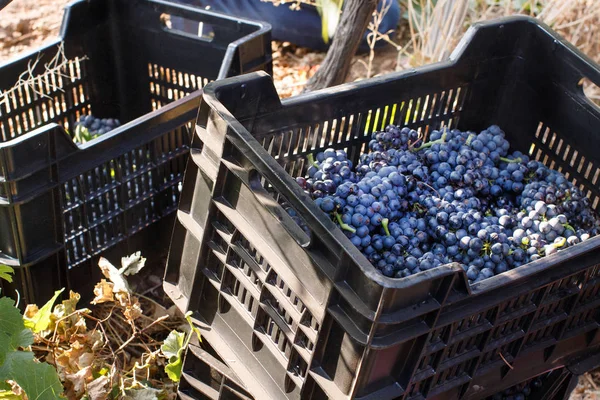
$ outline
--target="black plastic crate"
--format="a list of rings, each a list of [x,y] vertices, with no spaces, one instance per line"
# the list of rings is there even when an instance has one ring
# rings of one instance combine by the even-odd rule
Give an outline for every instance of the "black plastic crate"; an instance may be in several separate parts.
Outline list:
[[[210,81],[261,69],[271,72],[270,26],[158,0],[79,0],[66,7],[60,37],[52,43],[18,59],[0,66],[0,151],[0,262],[17,268],[14,285],[0,281],[4,293],[15,296],[14,289],[19,290],[24,302],[46,301],[56,289],[66,286],[88,296],[100,273],[96,263],[101,254],[117,263],[120,257],[140,249],[144,255],[165,258],[178,200],[180,184],[185,167],[202,87]],[[90,112],[99,117],[119,118],[123,125],[107,134],[82,145],[76,145],[65,130],[72,130],[77,117]],[[211,25],[214,36],[196,36],[170,29],[165,21],[172,15]],[[29,84],[14,86],[28,69],[31,73]],[[46,66],[63,66],[49,71]],[[61,50],[65,57],[56,57]]]
[[[254,398],[247,390],[230,368],[207,343],[203,342],[201,346],[197,345],[190,345],[186,351],[182,377],[178,389],[178,398],[184,400],[254,400]],[[511,399],[516,400],[520,399],[527,400],[569,400],[571,394],[577,384],[579,377],[571,372],[568,367],[563,367],[526,380],[485,398],[487,400],[504,400]]]
[[[204,341],[201,345],[196,344],[192,344],[187,348],[184,363],[181,380],[178,387],[178,398],[184,400],[255,400],[247,390],[244,385],[228,366],[208,344]]]
[[[486,400],[506,400],[510,399],[517,400],[569,400],[571,393],[577,384],[578,377],[573,375],[566,366],[527,380],[486,398]]]
[[[165,290],[183,311],[192,310],[205,338],[231,366],[243,382],[251,382],[255,398],[290,399],[350,398],[371,399],[477,399],[565,364],[567,359],[600,347],[600,237],[470,286],[462,268],[453,263],[401,279],[387,278],[380,274],[291,178],[305,173],[306,155],[330,147],[347,149],[354,162],[369,141],[371,133],[391,123],[404,124],[423,130],[447,126],[478,131],[496,123],[503,128],[514,147],[566,174],[591,197],[594,209],[599,210],[600,140],[600,110],[586,98],[579,83],[584,76],[600,85],[599,67],[535,19],[519,17],[473,25],[448,61],[280,101],[269,75],[257,73],[213,83],[205,90],[186,174],[165,277]],[[280,204],[284,200],[310,227],[310,237],[298,227]]]

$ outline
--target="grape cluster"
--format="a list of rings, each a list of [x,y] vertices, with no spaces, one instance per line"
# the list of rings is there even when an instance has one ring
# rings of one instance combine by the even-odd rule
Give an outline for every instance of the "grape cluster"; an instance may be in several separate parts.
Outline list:
[[[90,135],[94,137],[102,135],[120,126],[120,122],[118,119],[106,118],[101,119],[95,117],[91,115],[82,115],[76,123],[76,127],[80,126],[84,128],[88,131]]]
[[[543,377],[538,377],[533,379],[517,385],[496,394],[488,398],[488,400],[526,400],[543,386]]]
[[[355,166],[343,150],[329,149],[307,158],[309,165],[306,177],[297,177],[296,181],[324,212],[336,222],[351,241],[384,276],[401,278],[451,262],[457,262],[463,267],[470,282],[477,282],[520,266],[588,239],[598,233],[599,223],[587,197],[561,174],[517,151],[510,153],[510,145],[501,129],[494,125],[479,133],[445,129],[432,131],[427,142],[413,129],[389,126],[383,131],[373,133],[366,153],[361,154]],[[308,232],[292,209],[287,209],[291,216]]]

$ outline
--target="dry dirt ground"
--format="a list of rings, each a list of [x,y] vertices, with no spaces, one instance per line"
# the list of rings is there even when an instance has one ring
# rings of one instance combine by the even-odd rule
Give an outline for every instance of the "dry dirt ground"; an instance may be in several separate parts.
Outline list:
[[[15,0],[4,9],[0,11],[0,63],[4,63],[23,52],[31,50],[56,36],[59,31],[62,19],[62,9],[70,0]],[[274,67],[274,76],[279,94],[283,97],[289,97],[300,93],[306,81],[316,70],[325,54],[312,52],[306,49],[296,47],[286,43],[275,43],[273,47]],[[595,400],[600,399],[600,373],[590,373],[581,377],[579,385],[571,397],[571,400]],[[370,76],[382,74],[396,70],[399,61],[401,69],[407,61],[397,58],[397,52],[393,49],[377,51],[373,61]],[[368,55],[362,55],[354,58],[350,81],[367,78]]]

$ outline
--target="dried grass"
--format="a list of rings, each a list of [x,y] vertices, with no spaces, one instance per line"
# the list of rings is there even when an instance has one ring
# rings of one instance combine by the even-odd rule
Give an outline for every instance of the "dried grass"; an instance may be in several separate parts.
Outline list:
[[[440,0],[434,5],[431,0],[409,0],[407,4],[409,17],[410,43],[408,54],[411,60],[411,66],[417,66],[439,61],[447,57],[468,28],[473,23],[517,14],[533,16],[546,24],[596,62],[600,64],[600,0],[477,0],[473,1],[463,0]],[[587,80],[583,80],[584,92],[593,100],[600,101],[600,89]]]
[[[440,61],[447,58],[464,31],[464,23],[469,7],[469,0],[438,0],[435,4],[430,0],[408,0],[407,7],[410,36],[409,56],[413,66],[422,65]]]

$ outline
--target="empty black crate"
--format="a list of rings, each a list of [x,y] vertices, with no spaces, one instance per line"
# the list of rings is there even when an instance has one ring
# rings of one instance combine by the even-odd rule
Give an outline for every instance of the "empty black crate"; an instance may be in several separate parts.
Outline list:
[[[256,398],[477,399],[565,364],[572,357],[600,347],[600,237],[470,286],[461,267],[452,263],[399,280],[382,276],[327,216],[322,213],[291,177],[306,172],[306,155],[330,147],[346,149],[355,162],[374,132],[391,123],[413,126],[423,132],[444,126],[480,131],[494,123],[503,128],[514,147],[564,173],[586,191],[598,211],[600,163],[600,110],[584,96],[580,82],[584,76],[600,85],[600,69],[545,26],[525,17],[478,24],[471,28],[448,61],[412,70],[307,94],[281,102],[269,75],[257,73],[210,84],[204,92],[167,265],[165,290],[183,311],[192,310],[205,338],[230,365]],[[286,201],[306,223],[311,232],[310,237],[293,222],[279,202]]]
[[[0,281],[5,294],[15,295],[14,289],[19,290],[24,303],[46,301],[56,289],[66,286],[88,296],[99,275],[97,260],[101,254],[117,263],[120,257],[138,250],[155,262],[165,258],[179,195],[178,185],[183,175],[202,88],[209,81],[260,69],[271,70],[270,26],[156,0],[91,0],[75,2],[66,7],[60,37],[49,45],[0,67],[0,262],[17,268],[13,285]],[[125,124],[105,135],[78,147],[64,130],[72,131],[79,116],[88,112],[100,117],[118,118]],[[168,16],[178,16],[211,26],[212,36],[196,36],[167,28]]]

